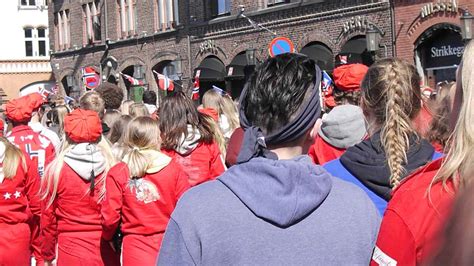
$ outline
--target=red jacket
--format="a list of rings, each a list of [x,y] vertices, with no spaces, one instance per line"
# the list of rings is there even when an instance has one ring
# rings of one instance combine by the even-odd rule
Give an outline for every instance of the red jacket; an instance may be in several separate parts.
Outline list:
[[[27,169],[23,169],[21,162],[21,160],[16,174],[13,179],[5,178],[0,185],[0,223],[10,224],[29,223],[33,215],[39,218],[41,209],[40,208],[40,200],[38,195],[40,178],[39,178],[36,166],[25,154]]]
[[[399,265],[417,265],[421,264],[435,252],[440,242],[440,233],[446,220],[449,216],[453,202],[455,189],[451,181],[447,181],[448,193],[443,187],[443,183],[437,183],[432,186],[429,199],[427,192],[433,178],[441,167],[442,159],[434,161],[405,179],[399,187],[395,190],[386,210],[379,233],[375,250],[372,258],[371,265],[395,265],[394,261]]]
[[[315,139],[315,143],[309,148],[308,154],[312,159],[314,163],[319,165],[323,165],[328,162],[338,158],[345,152],[345,149],[336,148],[328,143],[322,138],[318,135],[317,135]]]
[[[101,176],[96,177],[95,186],[93,195],[89,192],[90,186],[90,182],[83,179],[68,165],[64,164],[61,172],[57,190],[57,194],[52,205],[47,208],[46,204],[49,199],[48,197],[42,202],[41,227],[44,238],[42,249],[43,258],[46,260],[51,260],[55,258],[55,254],[57,238],[57,233],[68,232],[102,232],[99,198],[100,186],[97,181]]]
[[[225,167],[221,155],[219,148],[216,143],[208,144],[204,143],[200,143],[192,152],[187,155],[182,155],[173,150],[162,150],[162,152],[171,157],[179,164],[189,177],[189,182],[191,186],[194,186],[207,181],[215,179],[225,171]]]
[[[31,159],[37,164],[37,168],[41,177],[43,176],[46,166],[54,159],[55,153],[54,146],[51,141],[47,138],[33,131],[29,126],[25,125],[21,125],[13,128],[7,135],[8,140],[14,144],[18,147],[23,151],[28,154]]]
[[[125,235],[129,234],[150,235],[164,232],[173,211],[180,196],[189,188],[188,177],[177,163],[172,160],[167,166],[155,173],[150,174],[146,174],[143,178],[132,180],[127,165],[122,162],[113,167],[108,173],[106,181],[106,198],[103,204],[102,209],[103,238],[107,240],[111,239],[116,231],[121,218],[122,220],[122,231]]]

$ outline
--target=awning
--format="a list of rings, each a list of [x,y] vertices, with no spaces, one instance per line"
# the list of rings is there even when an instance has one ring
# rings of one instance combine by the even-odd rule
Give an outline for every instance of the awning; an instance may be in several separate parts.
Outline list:
[[[244,79],[245,77],[245,72],[244,70],[247,65],[247,60],[245,52],[243,52],[234,57],[234,58],[227,68],[227,77],[225,78],[232,79]]]
[[[212,80],[223,81],[226,75],[226,69],[224,64],[218,58],[214,57],[208,57],[203,60],[199,66],[199,67],[194,70],[194,76],[196,76],[197,71],[200,70],[200,74],[199,76],[200,80],[206,81],[207,80]]]
[[[319,67],[323,70],[330,71],[332,71],[334,67],[334,57],[332,52],[329,48],[322,44],[318,43],[313,43],[304,47],[300,52],[301,53],[306,55],[310,58],[314,60]]]

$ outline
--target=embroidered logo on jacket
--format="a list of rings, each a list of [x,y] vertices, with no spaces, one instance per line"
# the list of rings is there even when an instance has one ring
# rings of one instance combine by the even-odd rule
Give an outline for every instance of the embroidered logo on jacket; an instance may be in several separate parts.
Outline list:
[[[135,195],[138,201],[142,201],[146,204],[156,201],[160,199],[160,195],[156,186],[151,182],[142,178],[138,178],[140,179],[130,179],[128,185],[129,186],[132,193],[135,193]]]

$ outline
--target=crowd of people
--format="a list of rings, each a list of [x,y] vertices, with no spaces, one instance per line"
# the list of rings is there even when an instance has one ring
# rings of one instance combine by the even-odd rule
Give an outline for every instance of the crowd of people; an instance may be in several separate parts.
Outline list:
[[[361,64],[342,64],[334,69],[333,109],[324,108],[321,86],[322,72],[312,59],[300,54],[277,55],[260,64],[247,82],[238,103],[217,86],[205,93],[199,106],[183,91],[172,92],[160,100],[152,90],[146,90],[140,103],[124,99],[123,91],[114,84],[104,83],[98,89],[85,93],[77,103],[66,104],[61,98],[46,99],[36,92],[11,100],[6,104],[0,132],[0,265],[91,265],[398,265],[474,265],[473,166],[474,128],[474,42],[466,46],[455,82],[443,84],[428,96],[424,94],[421,79],[415,67],[401,59],[391,58],[379,60],[369,67]]]

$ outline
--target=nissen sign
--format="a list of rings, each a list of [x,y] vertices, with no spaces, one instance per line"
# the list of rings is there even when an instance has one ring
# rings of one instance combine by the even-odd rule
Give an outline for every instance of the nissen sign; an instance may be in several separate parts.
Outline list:
[[[463,53],[464,49],[464,46],[452,47],[451,45],[447,45],[447,46],[444,45],[440,47],[432,47],[431,50],[431,58],[449,57],[452,56],[461,57]]]
[[[421,18],[424,18],[437,13],[440,12],[444,12],[457,13],[458,11],[458,6],[456,2],[456,0],[454,0],[450,2],[445,2],[431,3],[427,4],[421,8]]]

